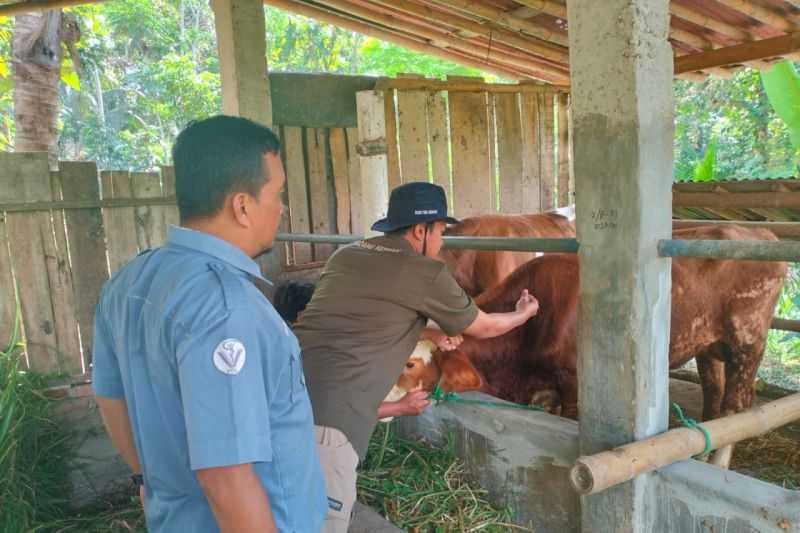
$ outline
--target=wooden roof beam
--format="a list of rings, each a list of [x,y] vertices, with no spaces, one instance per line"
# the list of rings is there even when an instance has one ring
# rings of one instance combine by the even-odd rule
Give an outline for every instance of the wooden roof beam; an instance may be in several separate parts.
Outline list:
[[[773,38],[749,42],[738,45],[700,53],[683,56],[675,59],[675,73],[678,74],[703,70],[708,68],[742,64],[746,62],[786,55],[800,50],[800,31]]]
[[[517,80],[535,78],[537,74],[530,72],[521,72],[515,69],[491,65],[485,63],[479,59],[455,52],[442,49],[421,40],[396,34],[386,30],[333,13],[325,9],[309,5],[297,0],[264,0],[265,4],[298,14],[382,40],[419,52],[432,55],[502,77]]]
[[[454,28],[463,31],[482,36],[507,45],[522,51],[535,55],[563,64],[568,64],[569,55],[567,49],[541,40],[524,36],[518,33],[501,28],[494,28],[467,18],[448,12],[443,12],[405,0],[371,0],[374,2],[393,9],[428,20],[439,20]]]
[[[701,50],[709,50],[714,48],[713,44],[706,39],[698,35],[688,31],[673,27],[670,27],[669,33],[669,37],[674,40],[688,45]]]
[[[748,32],[728,23],[714,19],[706,15],[691,8],[672,1],[670,4],[670,12],[672,15],[697,25],[708,29],[736,40],[750,40],[751,36]]]
[[[432,0],[438,4],[457,9],[471,16],[487,20],[516,31],[525,33],[562,46],[568,46],[568,38],[564,35],[550,30],[528,20],[517,18],[507,12],[495,7],[476,0]]]
[[[566,20],[567,18],[567,7],[559,2],[552,0],[514,0],[519,4],[529,7],[547,14],[556,17]]]
[[[779,13],[763,6],[756,4],[750,0],[716,0],[720,3],[728,7],[746,15],[764,24],[775,28],[782,31],[789,32],[795,29],[795,25],[785,18]]]
[[[59,9],[77,6],[86,4],[99,3],[106,0],[26,0],[7,4],[0,4],[0,16],[12,16],[25,13],[39,12],[54,9]]]
[[[439,32],[420,25],[414,24],[401,20],[395,16],[377,12],[373,10],[353,3],[348,0],[317,0],[315,2],[390,28],[403,31],[428,40],[476,57],[483,57],[494,63],[511,66],[523,70],[532,69],[547,75],[546,79],[560,84],[568,83],[569,74],[568,69],[560,70],[532,59],[525,59],[482,44],[471,42],[451,34]]]

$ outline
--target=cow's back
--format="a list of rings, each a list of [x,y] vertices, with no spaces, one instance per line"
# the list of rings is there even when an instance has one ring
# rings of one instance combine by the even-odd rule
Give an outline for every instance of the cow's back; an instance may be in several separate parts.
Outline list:
[[[729,260],[690,258],[675,258],[672,269],[672,302],[670,342],[670,367],[675,369],[712,345],[719,343],[738,349],[764,344],[771,323],[776,302],[784,282],[788,266],[785,262]],[[673,238],[688,240],[747,240],[776,241],[777,237],[768,229],[724,225],[682,229],[673,232]]]
[[[466,218],[461,223],[447,228],[444,236],[487,237],[548,238],[575,237],[575,229],[573,223],[565,216],[555,213],[510,215],[494,214]],[[453,250],[442,250],[441,256],[458,283],[471,297],[499,284],[516,269],[537,255],[532,252]]]

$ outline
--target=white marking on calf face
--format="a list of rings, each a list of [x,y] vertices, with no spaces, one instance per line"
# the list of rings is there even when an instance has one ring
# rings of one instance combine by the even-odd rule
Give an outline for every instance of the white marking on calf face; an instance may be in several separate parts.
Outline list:
[[[418,342],[409,358],[417,358],[423,361],[426,366],[431,364],[433,357],[433,352],[436,348],[436,345],[430,341],[426,340]]]

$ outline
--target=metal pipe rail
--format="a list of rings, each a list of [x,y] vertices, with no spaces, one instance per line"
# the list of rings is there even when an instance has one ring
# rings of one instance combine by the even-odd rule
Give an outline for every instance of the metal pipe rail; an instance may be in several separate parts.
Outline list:
[[[692,257],[714,259],[754,260],[759,261],[779,261],[800,262],[800,242],[752,241],[686,240],[679,240],[665,239],[658,242],[658,252],[661,257]]]
[[[578,241],[573,238],[519,238],[497,237],[443,237],[444,248],[463,249],[508,251],[531,252],[552,252],[575,253],[578,249]],[[275,240],[286,242],[321,243],[346,244],[363,240],[363,236],[355,235],[336,235],[278,233]]]

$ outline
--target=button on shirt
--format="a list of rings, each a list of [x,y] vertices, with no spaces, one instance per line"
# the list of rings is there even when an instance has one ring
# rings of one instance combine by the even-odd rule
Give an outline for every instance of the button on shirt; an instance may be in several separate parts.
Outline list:
[[[256,263],[235,246],[212,235],[174,226],[164,247],[139,255],[105,285],[96,312],[93,369],[93,385],[96,395],[126,400],[147,491],[145,510],[148,530],[157,533],[211,533],[220,531],[194,471],[199,469],[251,463],[267,492],[278,529],[283,532],[319,532],[328,507],[314,436],[312,413],[302,369],[301,355],[297,339],[250,279],[261,275]]]

